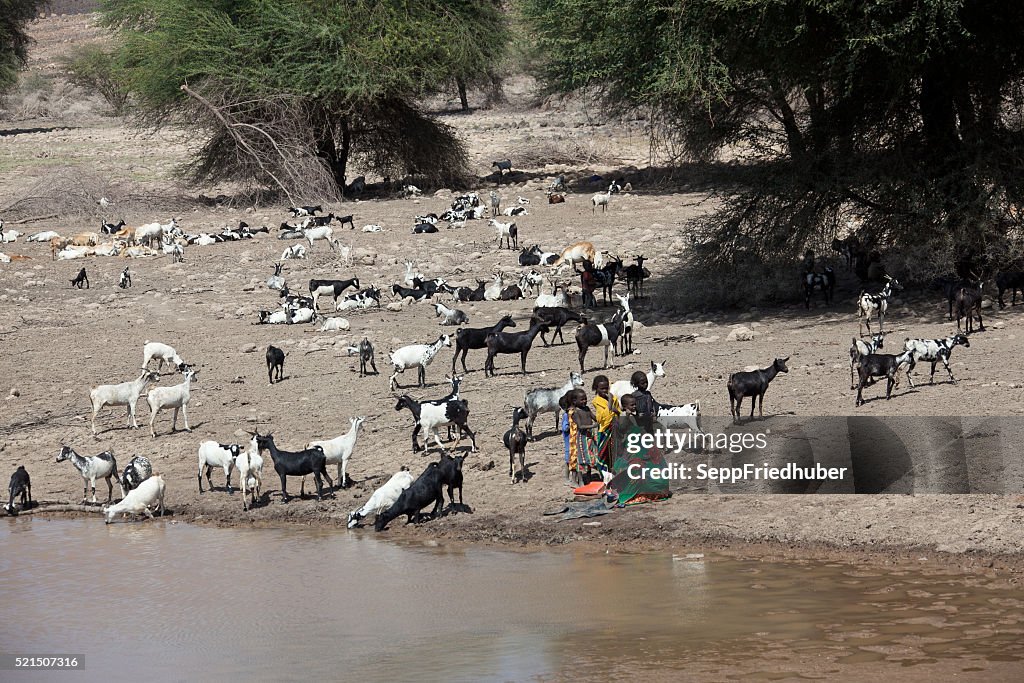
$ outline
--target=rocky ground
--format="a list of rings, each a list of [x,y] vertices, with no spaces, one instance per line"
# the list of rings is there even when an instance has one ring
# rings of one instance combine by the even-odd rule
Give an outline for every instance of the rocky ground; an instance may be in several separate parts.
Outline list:
[[[0,266],[0,333],[5,397],[0,425],[0,464],[28,467],[38,501],[78,503],[81,479],[68,463],[53,462],[62,444],[91,455],[111,448],[122,466],[135,454],[146,455],[168,482],[168,505],[176,519],[230,525],[344,525],[348,513],[403,464],[418,472],[429,460],[410,451],[410,414],[394,410],[396,396],[387,388],[389,349],[432,340],[444,331],[428,303],[347,314],[349,332],[320,333],[316,325],[256,326],[256,312],[277,307],[277,294],[264,285],[285,245],[271,234],[241,243],[188,248],[183,264],[166,257],[130,261],[135,286],[125,291],[116,286],[124,258],[51,261],[48,247],[17,240],[0,251],[29,258]],[[525,96],[499,108],[444,116],[467,137],[478,173],[523,145],[591,152],[580,162],[526,167],[500,190],[507,205],[519,195],[531,200],[529,216],[517,218],[521,242],[556,250],[582,238],[625,258],[643,252],[654,275],[648,298],[635,302],[637,355],[612,358],[607,374],[615,381],[663,360],[668,374],[653,389],[660,401],[676,404],[699,400],[709,421],[728,415],[725,383],[731,372],[789,355],[790,372],[775,381],[764,404],[768,416],[1019,416],[1022,411],[1021,308],[986,311],[987,332],[973,334],[971,347],[954,352],[952,370],[961,382],[898,388],[891,401],[874,400],[855,410],[846,352],[856,329],[854,283],[844,275],[834,305],[704,313],[679,309],[671,275],[689,242],[685,222],[706,208],[707,189],[690,192],[685,178],[669,189],[638,182],[633,192],[615,197],[607,214],[590,214],[590,190],[575,192],[564,205],[547,206],[542,190],[558,172],[578,178],[643,165],[647,148],[639,127],[590,120],[579,106],[528,107]],[[561,478],[561,441],[548,414],[539,420],[538,439],[528,447],[529,482],[510,486],[500,439],[526,388],[562,385],[578,363],[570,325],[566,344],[532,350],[525,378],[512,356],[499,357],[496,378],[482,377],[483,352],[471,352],[463,389],[480,450],[466,459],[465,499],[472,510],[417,527],[394,525],[388,534],[523,546],[585,542],[614,548],[710,546],[786,553],[867,554],[880,559],[933,555],[955,564],[986,563],[1021,568],[1024,510],[1020,481],[1008,480],[1001,495],[714,495],[679,486],[670,501],[622,510],[595,520],[553,521],[540,515],[571,497]],[[66,113],[3,123],[3,129],[40,130],[5,136],[0,152],[0,200],[10,230],[72,232],[95,229],[97,212],[75,193],[108,192],[115,202],[105,216],[135,225],[176,215],[188,233],[237,224],[276,226],[287,217],[284,206],[234,207],[203,202],[176,187],[168,174],[189,147],[184,135],[171,132],[154,137],[129,132],[118,119]],[[320,242],[305,261],[288,261],[283,275],[295,290],[305,289],[309,278],[350,277],[387,289],[405,275],[404,260],[414,260],[421,272],[464,285],[498,270],[517,271],[516,251],[498,250],[494,232],[483,220],[433,235],[410,234],[414,214],[446,209],[450,191],[415,199],[372,200],[324,208],[355,215],[356,226],[379,223],[384,233],[340,232],[355,260],[348,267]],[[244,513],[239,494],[218,489],[200,496],[196,482],[196,450],[200,441],[243,442],[247,430],[273,431],[280,446],[298,448],[313,439],[342,434],[356,414],[368,417],[348,471],[354,484],[324,500],[281,502],[279,484],[268,466],[263,502]],[[170,432],[170,413],[160,413],[155,440],[146,429],[126,430],[123,409],[103,409],[95,438],[90,431],[89,387],[136,377],[145,340],[168,342],[200,370],[189,411],[192,432]],[[942,302],[929,293],[905,292],[892,306],[886,322],[893,339],[947,336],[951,331]],[[525,329],[533,300],[463,304],[473,326],[491,324],[507,312]],[[444,396],[453,354],[445,348],[427,372],[428,387],[416,389],[414,372],[398,376],[406,391],[417,398]],[[375,344],[381,375],[359,378],[357,360],[345,350],[365,335]],[[268,387],[263,352],[269,343],[288,351],[283,382]],[[52,24],[45,25],[33,69],[44,70],[64,44]],[[12,220],[45,216],[63,182],[67,190],[57,216],[15,225]],[[67,282],[84,264],[93,286],[74,290]],[[90,30],[82,17],[56,19],[66,32]],[[602,364],[599,352],[587,355],[586,388]],[[145,399],[139,403],[140,424],[150,421]]]

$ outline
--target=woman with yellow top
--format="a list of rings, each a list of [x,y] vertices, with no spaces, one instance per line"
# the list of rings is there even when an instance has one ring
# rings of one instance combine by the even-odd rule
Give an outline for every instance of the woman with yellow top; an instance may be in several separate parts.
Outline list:
[[[604,375],[597,375],[593,381],[592,388],[595,393],[593,403],[595,410],[595,417],[598,423],[597,444],[598,459],[610,470],[614,460],[609,456],[608,447],[610,441],[613,419],[620,414],[620,407],[616,398],[610,394],[610,386],[608,378]]]

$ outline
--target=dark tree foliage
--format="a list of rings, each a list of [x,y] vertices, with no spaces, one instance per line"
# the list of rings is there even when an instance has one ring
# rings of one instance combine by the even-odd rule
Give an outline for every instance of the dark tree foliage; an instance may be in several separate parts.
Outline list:
[[[302,195],[302,178],[310,176],[309,156],[319,159],[337,187],[342,187],[350,159],[357,156],[368,169],[396,177],[414,174],[432,182],[448,182],[464,173],[465,149],[452,130],[416,106],[416,99],[459,77],[486,71],[501,55],[508,38],[505,16],[495,3],[404,0],[330,2],[326,0],[107,0],[104,5],[105,21],[117,31],[120,64],[142,120],[151,125],[194,123],[209,130],[208,142],[191,168],[194,179],[252,178]],[[493,35],[492,45],[477,49],[481,30]]]
[[[26,32],[27,25],[45,4],[44,0],[0,0],[0,92],[4,91],[16,82],[18,72],[26,63],[28,47],[31,41]]]
[[[1023,206],[1024,110],[1024,4],[991,0],[934,0],[869,2],[846,0],[623,0],[613,6],[592,0],[523,0],[522,9],[544,54],[547,84],[555,90],[594,89],[611,108],[647,108],[661,125],[655,130],[678,141],[692,160],[709,160],[727,150],[750,166],[743,177],[750,182],[724,192],[721,208],[702,222],[706,258],[717,261],[790,259],[807,248],[828,245],[852,213],[863,218],[866,239],[891,248],[928,246],[948,260],[969,247],[1004,261],[1017,230],[1017,208]]]

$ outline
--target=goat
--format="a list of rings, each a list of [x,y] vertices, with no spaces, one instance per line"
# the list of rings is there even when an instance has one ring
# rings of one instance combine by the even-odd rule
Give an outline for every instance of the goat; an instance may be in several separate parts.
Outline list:
[[[779,372],[788,373],[788,368],[785,363],[789,360],[788,356],[780,359],[776,358],[770,367],[749,372],[738,372],[731,375],[727,384],[730,400],[730,411],[735,423],[739,421],[742,401],[744,397],[751,397],[751,410],[750,419],[753,420],[754,402],[759,403],[759,415],[763,419],[763,397],[772,381]]]
[[[174,348],[166,344],[146,340],[144,343],[144,358],[142,366],[143,371],[147,369],[151,360],[156,359],[159,361],[157,371],[160,372],[165,363],[180,370],[185,364]]]
[[[190,399],[190,386],[193,379],[199,372],[187,366],[182,372],[184,381],[180,384],[169,387],[158,387],[149,391],[147,398],[151,413],[150,425],[152,437],[156,437],[154,426],[155,420],[160,410],[166,408],[173,408],[172,432],[176,430],[176,422],[179,410],[182,412],[186,431],[191,432],[187,415],[187,405]]]
[[[907,376],[910,387],[914,387],[910,374],[918,361],[931,362],[930,384],[934,384],[934,376],[936,365],[940,360],[947,371],[950,380],[953,384],[957,383],[949,366],[949,358],[955,346],[962,345],[966,348],[970,347],[969,339],[961,333],[942,339],[905,339],[904,350],[911,352],[911,356]]]
[[[469,317],[466,313],[459,309],[451,309],[441,303],[433,303],[436,313],[436,317],[443,317],[441,325],[459,325],[469,323]]]
[[[519,265],[525,267],[541,265],[540,250],[539,245],[534,245],[530,247],[522,249],[518,258]]]
[[[164,234],[174,232],[179,227],[176,219],[172,218],[167,224],[161,224],[157,222],[147,224],[137,227],[134,232],[133,241],[134,245],[140,245],[145,241],[149,247],[153,247],[154,242],[161,242]],[[93,240],[92,244],[97,243]]]
[[[286,476],[302,476],[313,475],[317,491],[317,499],[322,500],[322,479],[326,479],[330,488],[334,488],[334,483],[327,472],[326,467],[326,456],[322,448],[318,446],[313,446],[302,451],[287,451],[279,450],[274,442],[272,433],[264,435],[254,433],[259,451],[268,450],[274,465],[275,470],[280,477],[283,503],[290,501],[286,489]]]
[[[482,280],[477,280],[477,286],[474,290],[467,287],[460,287],[456,292],[456,299],[461,302],[474,301],[484,301],[486,282]]]
[[[297,259],[306,259],[306,248],[300,244],[296,244],[290,247],[289,247],[283,251],[280,260]]]
[[[842,239],[834,238],[831,245],[832,249],[838,253],[844,260],[847,266],[847,270],[852,270],[853,266],[854,256],[859,249],[860,245],[859,239],[852,235]]]
[[[400,195],[404,198],[413,197],[417,197],[422,195],[422,191],[415,185],[408,184],[401,187]]]
[[[315,215],[317,213],[322,212],[322,205],[317,205],[315,206],[309,206],[289,207],[288,212],[294,217],[303,217]]]
[[[506,209],[502,211],[502,215],[512,217],[525,216],[529,215],[526,207],[522,206],[513,206]]]
[[[624,313],[623,326],[623,331],[619,338],[621,342],[621,355],[633,354],[632,334],[635,324],[635,320],[629,304],[629,296],[628,292],[625,296],[617,295]]]
[[[231,473],[235,466],[235,460],[243,451],[242,446],[235,444],[221,444],[212,440],[206,440],[199,443],[198,454],[198,470],[197,477],[200,495],[204,492],[202,485],[202,478],[205,467],[206,476],[211,492],[213,488],[211,475],[213,468],[218,467],[223,469],[225,476],[225,484],[229,493],[233,490],[230,483]]]
[[[55,238],[60,238],[60,234],[52,230],[47,230],[36,233],[26,238],[26,242],[49,242]]]
[[[259,453],[257,438],[253,435],[249,448],[238,455],[235,462],[235,466],[239,473],[240,486],[242,494],[243,510],[247,510],[256,504],[261,496],[263,460]]]
[[[826,305],[830,305],[832,301],[836,280],[834,272],[831,267],[824,267],[824,273],[806,272],[803,277],[805,306],[809,310],[811,297],[816,288],[820,288],[824,295]]]
[[[310,218],[309,227],[325,227],[330,225],[330,224],[336,217],[332,212],[325,216],[314,216]]]
[[[463,432],[470,435],[472,443],[472,451],[476,453],[475,435],[467,424],[469,414],[468,401],[459,399],[452,399],[436,403],[427,401],[418,402],[407,395],[401,395],[396,403],[395,410],[399,411],[403,408],[408,408],[414,417],[414,427],[411,438],[414,453],[420,451],[417,436],[422,429],[425,435],[425,441],[422,451],[426,449],[432,435],[438,448],[445,451],[436,432],[437,427],[458,426],[458,434],[453,448],[458,448]]]
[[[490,194],[490,211],[492,218],[500,214],[500,209],[501,197],[497,192],[491,191]]]
[[[267,279],[266,284],[269,289],[280,291],[286,286],[285,280],[281,274],[283,267],[283,263],[275,263],[274,275]]]
[[[856,366],[858,365],[861,357],[872,354],[884,347],[884,335],[880,334],[876,334],[871,337],[869,344],[857,338],[852,338],[850,353],[851,390],[856,388],[854,376]]]
[[[393,294],[403,299],[407,297],[411,297],[416,300],[419,300],[424,298],[428,298],[430,294],[424,290],[420,289],[411,289],[403,287],[395,283],[392,287]]]
[[[90,285],[86,270],[83,266],[80,270],[75,278],[70,281],[72,287],[82,288],[83,282],[87,290],[90,286]]]
[[[360,508],[351,512],[348,517],[347,527],[352,528],[357,526],[360,520],[372,514],[380,515],[383,511],[392,506],[400,496],[414,481],[413,476],[404,465],[401,470],[393,475],[386,483],[376,489],[364,505]]]
[[[860,334],[861,324],[865,325],[869,336],[871,335],[870,328],[870,318],[877,313],[879,322],[879,333],[883,333],[883,320],[888,307],[888,299],[894,291],[902,289],[899,283],[896,279],[886,275],[886,283],[879,294],[872,294],[862,291],[858,299],[858,333]]]
[[[510,286],[503,288],[499,296],[499,300],[504,301],[511,301],[526,298],[522,289],[519,285],[510,285]]]
[[[488,350],[484,365],[485,376],[495,376],[494,357],[499,354],[508,354],[519,353],[521,358],[521,367],[523,375],[527,374],[526,367],[526,360],[535,338],[543,330],[548,330],[547,324],[541,320],[532,324],[528,330],[516,333],[501,332],[491,333],[486,337],[486,346]]]
[[[602,287],[602,294],[603,304],[607,306],[608,300],[611,296],[617,274],[623,271],[622,260],[614,256],[613,259],[599,268],[591,268],[597,284]],[[584,265],[586,270],[588,264],[585,260]]]
[[[28,509],[32,504],[30,476],[23,465],[19,465],[10,478],[9,487],[9,503],[5,506],[5,510],[10,514],[14,514],[14,499],[20,497],[22,511]]]
[[[398,385],[396,379],[398,374],[409,368],[416,367],[418,371],[418,381],[417,386],[426,386],[425,369],[432,361],[442,346],[452,347],[449,335],[444,334],[431,344],[415,344],[402,347],[390,354],[391,363],[395,369],[389,380],[390,391],[394,392]]]
[[[985,331],[981,314],[982,306],[982,287],[983,283],[979,283],[977,288],[971,288],[965,287],[960,289],[956,296],[956,306],[957,328],[959,332],[961,329],[961,319],[966,315],[966,333],[969,334],[973,332],[973,317],[977,316],[979,327],[979,331]]]
[[[511,173],[511,163],[509,159],[498,161],[493,161],[491,168],[496,168],[500,175],[507,171],[507,172]]]
[[[429,234],[438,232],[438,228],[434,224],[430,223],[421,223],[423,224],[418,224],[413,227],[412,232],[414,234]]]
[[[539,294],[536,298],[534,304],[534,309],[547,308],[568,308],[570,305],[570,297],[567,283],[559,283],[551,281],[552,290],[552,294]]]
[[[465,361],[468,350],[486,348],[486,341],[489,334],[501,332],[506,327],[517,327],[511,316],[506,314],[494,326],[487,328],[460,328],[455,335],[455,349],[452,361],[452,374],[456,369],[456,362],[460,354],[464,372],[468,372]]]
[[[624,323],[624,315],[622,310],[617,310],[611,321],[607,323],[597,324],[587,323],[577,328],[575,335],[581,374],[585,372],[584,365],[585,356],[590,347],[604,347],[604,368],[608,368],[608,356],[609,348],[613,350],[613,355],[617,355],[616,350],[616,341],[622,332]]]
[[[671,429],[686,426],[692,431],[698,433],[703,433],[700,427],[701,414],[699,401],[681,406],[676,406],[659,403],[657,407],[657,421],[666,428]]]
[[[132,459],[125,467],[121,476],[121,484],[123,491],[130,491],[136,488],[144,481],[150,478],[153,472],[151,463],[149,459],[142,456],[135,455]]]
[[[634,257],[637,262],[625,267],[624,272],[627,284],[627,292],[639,298],[643,296],[644,284],[645,279],[650,277],[650,271],[643,266],[643,262],[647,259],[642,255]]]
[[[439,219],[437,213],[427,213],[429,214],[415,216],[415,223],[418,224],[427,223],[436,224]]]
[[[92,434],[96,434],[95,419],[101,408],[107,405],[113,406],[122,405],[127,406],[128,414],[128,425],[133,428],[138,428],[136,420],[136,405],[139,398],[149,384],[159,380],[159,374],[145,371],[134,381],[111,385],[100,385],[90,389],[90,398],[93,410],[92,421]]]
[[[350,287],[359,290],[360,286],[358,277],[345,280],[327,280],[311,279],[309,282],[309,291],[313,301],[313,308],[318,310],[318,300],[320,296],[332,295],[336,308],[338,297],[342,295],[346,289]]]
[[[527,480],[525,464],[525,454],[527,438],[527,434],[519,425],[520,421],[528,417],[527,411],[522,407],[517,407],[513,410],[512,419],[512,427],[503,434],[503,443],[509,453],[510,464],[509,473],[512,485],[516,480],[514,469],[514,462],[518,458],[521,481],[525,484]]]
[[[558,429],[560,412],[559,399],[569,391],[583,386],[582,374],[570,370],[570,379],[564,386],[556,388],[543,388],[533,389],[526,392],[523,405],[528,417],[526,430],[529,438],[533,440],[533,425],[537,416],[541,413],[554,411],[555,415],[555,428]]]
[[[496,273],[492,282],[484,290],[484,301],[496,301],[500,300],[501,292],[506,285],[503,274],[501,273]]]
[[[497,230],[499,250],[504,240],[506,245],[509,250],[518,249],[518,231],[516,223],[502,223],[492,219],[487,223]]]
[[[350,230],[354,230],[355,226],[354,227],[353,215],[348,215],[344,216],[336,216],[334,217],[343,228],[346,223],[350,225]]]
[[[383,531],[392,520],[402,515],[407,515],[407,524],[419,518],[421,510],[433,501],[434,508],[430,515],[435,518],[443,506],[443,488],[440,468],[438,463],[432,461],[421,475],[399,494],[397,501],[377,516],[374,527],[376,532]]]
[[[609,390],[611,395],[621,402],[622,396],[629,393],[633,393],[636,389],[630,380],[621,380],[612,383]],[[651,370],[646,374],[648,385],[648,391],[652,390],[656,380],[659,377],[665,377],[664,365],[667,361],[660,363],[651,361]]]
[[[350,324],[347,319],[338,317],[332,317],[326,319],[320,329],[321,332],[338,331],[346,331],[350,329]]]
[[[530,321],[531,326],[536,322],[544,322],[549,328],[553,327],[552,344],[557,336],[564,344],[562,328],[568,321],[576,321],[583,325],[587,324],[587,319],[584,315],[564,307],[536,307],[533,311]],[[546,330],[542,330],[541,335],[544,346],[550,346],[545,337]]]
[[[366,367],[368,362],[373,370],[373,374],[379,374],[375,364],[375,356],[373,346],[365,335],[360,342],[358,348],[360,359],[360,378],[368,373]]]
[[[995,280],[998,290],[997,298],[1000,308],[1005,308],[1003,297],[1005,290],[1010,289],[1012,297],[1010,306],[1015,305],[1017,290],[1021,290],[1024,296],[1024,272],[1020,271],[1010,271],[997,274]]]
[[[550,192],[565,192],[567,189],[567,187],[564,174],[558,175],[549,188]]]
[[[384,231],[383,227],[378,224],[368,224],[361,227],[361,232],[368,233],[379,233]]]
[[[438,463],[440,474],[440,480],[442,485],[447,487],[448,496],[450,504],[450,508],[454,509],[455,503],[453,495],[453,489],[458,489],[459,493],[459,505],[463,506],[463,463],[465,459],[466,455],[456,456],[451,456],[443,452]]]
[[[269,344],[266,353],[266,360],[269,384],[272,385],[274,382],[274,375],[276,371],[278,383],[282,380],[282,376],[284,367],[284,363],[286,355],[284,350]]]
[[[118,514],[138,514],[143,513],[151,520],[154,516],[150,508],[157,508],[162,517],[164,513],[164,502],[166,486],[162,476],[158,474],[147,479],[136,488],[127,493],[118,504],[102,507],[105,524],[110,524]]]
[[[884,354],[871,354],[861,357],[858,366],[859,381],[855,406],[862,406],[865,402],[862,396],[862,389],[868,383],[868,379],[872,377],[887,377],[886,400],[891,400],[891,391],[895,383],[897,374],[900,367],[911,363],[914,353],[910,350],[905,350],[900,355]]]
[[[305,448],[319,447],[323,450],[326,460],[326,464],[337,464],[337,469],[339,486],[345,489],[348,485],[347,465],[351,457],[360,429],[366,418],[361,416],[350,418],[351,427],[347,433],[329,440],[311,441]]]
[[[111,451],[105,451],[95,456],[81,456],[69,446],[63,446],[55,461],[59,463],[70,459],[73,466],[78,470],[84,481],[82,504],[87,501],[90,484],[92,489],[92,503],[97,503],[96,497],[95,486],[97,479],[105,479],[108,486],[108,504],[112,499],[112,477],[121,486],[118,476],[116,460]]]
[[[302,230],[303,236],[309,244],[311,250],[314,241],[325,240],[333,251],[335,248],[335,241],[333,237],[333,229],[327,226],[319,226],[321,227],[307,228]]]
[[[556,204],[565,203],[566,199],[565,194],[555,193],[551,193],[547,195],[548,204],[551,205]]]
[[[607,192],[594,194],[591,199],[592,205],[592,213],[596,212],[596,207],[601,206],[603,214],[606,211],[609,205],[612,194],[613,194],[610,188]]]

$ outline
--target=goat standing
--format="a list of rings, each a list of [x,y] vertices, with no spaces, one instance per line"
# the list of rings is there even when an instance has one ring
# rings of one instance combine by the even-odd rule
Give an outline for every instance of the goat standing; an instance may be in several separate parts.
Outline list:
[[[738,372],[731,375],[727,384],[730,400],[730,411],[735,423],[739,421],[742,401],[745,397],[752,397],[750,419],[753,420],[754,403],[758,403],[760,417],[763,418],[763,397],[769,385],[779,372],[788,373],[787,363],[789,356],[781,359],[776,358],[770,367],[749,372]]]

